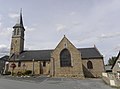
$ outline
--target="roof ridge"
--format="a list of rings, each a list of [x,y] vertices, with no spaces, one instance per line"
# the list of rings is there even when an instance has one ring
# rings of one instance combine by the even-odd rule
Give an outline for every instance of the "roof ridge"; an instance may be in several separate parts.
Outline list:
[[[94,47],[101,56],[103,56],[100,52],[96,46],[94,46]]]
[[[22,52],[34,51],[51,51],[55,49],[44,49],[46,50],[43,49],[41,50],[25,50]]]
[[[88,47],[86,48],[76,48],[79,49],[93,49],[95,47]]]
[[[53,51],[55,49],[43,49],[39,50],[25,50],[22,52],[33,51]],[[93,47],[88,47],[86,48],[76,48],[79,49],[94,49],[92,48],[96,49]]]

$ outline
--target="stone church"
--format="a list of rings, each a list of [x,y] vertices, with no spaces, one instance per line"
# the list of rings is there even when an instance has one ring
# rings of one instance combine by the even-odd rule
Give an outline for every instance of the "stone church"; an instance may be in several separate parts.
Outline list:
[[[21,11],[20,13],[19,22],[16,23],[14,27],[13,25],[13,31],[12,35],[10,52],[9,65],[9,69],[7,70],[11,71],[13,70],[11,66],[11,65],[15,64],[14,72],[17,73],[17,72],[21,72],[27,70],[31,70],[34,75],[49,75],[53,77],[75,77],[79,78],[92,77],[101,77],[101,74],[104,70],[104,66],[103,57],[95,46],[90,48],[76,48],[66,36],[64,36],[57,46],[56,45],[55,49],[39,50],[24,50],[24,35],[25,29],[23,24],[22,13]]]

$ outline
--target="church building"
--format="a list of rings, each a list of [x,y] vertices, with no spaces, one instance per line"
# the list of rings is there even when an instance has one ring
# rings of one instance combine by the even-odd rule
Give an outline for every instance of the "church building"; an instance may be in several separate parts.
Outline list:
[[[19,21],[14,27],[13,25],[13,30],[11,42],[10,53],[9,63],[9,67],[8,71],[13,71],[13,65],[14,67],[14,73],[22,72],[27,70],[31,70],[34,75],[48,75],[54,77],[74,77],[78,78],[93,77],[101,77],[102,72],[104,72],[104,66],[103,57],[99,51],[95,46],[90,48],[76,48],[72,42],[65,36],[62,39],[59,43],[54,49],[40,50],[24,50],[24,35],[25,29],[23,24],[22,13],[21,11],[20,13]]]

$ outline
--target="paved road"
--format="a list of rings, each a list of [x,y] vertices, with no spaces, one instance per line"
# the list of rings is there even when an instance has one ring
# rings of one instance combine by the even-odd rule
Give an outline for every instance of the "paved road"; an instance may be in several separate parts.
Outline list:
[[[101,79],[91,79],[79,80],[75,79],[61,78],[52,78],[42,77],[32,78],[34,77],[26,78],[21,78],[7,77],[3,77],[5,78],[0,78],[0,89],[115,89],[113,88],[112,88],[105,84],[104,83]]]

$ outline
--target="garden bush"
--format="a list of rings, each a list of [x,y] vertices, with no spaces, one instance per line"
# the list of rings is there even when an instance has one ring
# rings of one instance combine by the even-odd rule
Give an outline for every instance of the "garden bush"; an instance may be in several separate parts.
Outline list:
[[[26,75],[28,75],[32,74],[32,71],[31,70],[27,70],[23,73]]]

